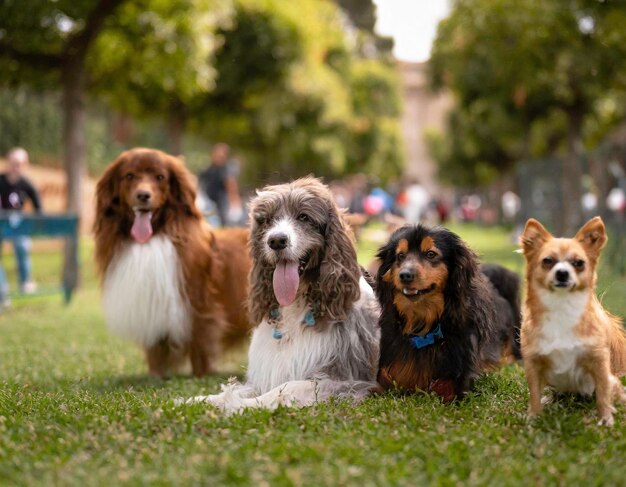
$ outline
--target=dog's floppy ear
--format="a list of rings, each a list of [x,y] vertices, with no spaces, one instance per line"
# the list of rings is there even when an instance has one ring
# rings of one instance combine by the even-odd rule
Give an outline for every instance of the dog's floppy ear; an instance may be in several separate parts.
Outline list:
[[[597,257],[600,251],[605,245],[608,239],[606,233],[605,225],[600,217],[596,216],[588,221],[577,233],[574,238],[581,244],[589,256]]]
[[[111,217],[115,216],[119,213],[121,204],[120,197],[120,181],[122,177],[120,173],[121,167],[125,160],[125,153],[122,153],[117,159],[110,163],[98,181],[96,188],[96,213],[97,217],[95,221],[95,226],[94,230],[98,232],[98,224],[102,222],[101,217]]]
[[[388,242],[377,251],[376,257],[380,263],[376,276],[376,293],[380,302],[383,307],[390,305],[393,307],[393,293],[394,287],[391,280],[391,269],[395,260],[395,250],[397,246],[397,239],[392,235]]]
[[[252,266],[249,277],[249,293],[247,303],[248,312],[252,322],[256,324],[261,323],[263,319],[267,317],[272,309],[279,307],[273,288],[273,278],[274,266],[267,263],[262,257],[264,252],[265,240],[263,231],[255,220],[259,212],[264,210],[268,201],[273,201],[275,193],[266,188],[262,190],[257,190],[257,197],[251,200],[249,206],[249,219],[250,233],[249,248],[252,259]]]
[[[169,173],[169,182],[170,190],[169,201],[172,206],[181,208],[185,214],[197,217],[201,217],[200,213],[195,204],[196,195],[195,186],[192,182],[190,174],[181,159],[167,155],[167,165]]]
[[[95,239],[95,246],[94,253],[98,274],[102,277],[113,255],[118,234],[127,222],[124,213],[121,198],[121,181],[124,175],[122,174],[126,153],[122,153],[117,159],[110,163],[98,181],[95,194],[96,202],[96,215],[93,228]]]
[[[248,311],[252,322],[256,324],[260,323],[268,314],[270,310],[279,306],[274,293],[272,284],[273,276],[273,268],[262,262],[262,259],[253,259],[253,265],[250,272],[249,283],[250,281],[250,291],[247,303]]]
[[[347,226],[334,202],[330,201],[329,208],[329,219],[325,231],[325,254],[320,265],[320,274],[316,285],[319,296],[314,296],[316,303],[319,307],[321,315],[333,321],[345,319],[351,306],[360,296],[359,280],[361,276],[361,271],[357,262],[356,251]]]
[[[475,278],[479,268],[477,255],[471,250],[459,236],[447,230],[442,230],[449,234],[445,237],[453,241],[452,260],[448,266],[449,270],[449,274],[445,291],[446,295],[447,311],[455,315],[454,320],[461,322],[466,315],[471,311],[466,308],[470,305],[470,298],[472,293],[477,291],[473,288]]]
[[[540,222],[532,218],[530,218],[527,222],[524,230],[520,237],[520,241],[523,253],[528,254],[535,250],[549,240],[552,236],[543,226]]]

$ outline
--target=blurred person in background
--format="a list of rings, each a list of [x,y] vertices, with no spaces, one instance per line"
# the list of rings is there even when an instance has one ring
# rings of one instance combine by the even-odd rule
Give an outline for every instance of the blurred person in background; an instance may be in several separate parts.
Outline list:
[[[421,185],[418,179],[414,178],[410,182],[404,191],[404,209],[403,207],[404,216],[408,223],[415,224],[419,223],[425,219],[431,201],[431,197],[427,190]]]
[[[501,199],[501,210],[504,224],[511,224],[515,223],[516,217],[518,213],[521,209],[521,200],[517,194],[512,191],[508,190],[502,194]]]
[[[237,179],[239,172],[238,164],[230,159],[230,147],[224,143],[217,143],[212,147],[210,166],[199,174],[199,189],[214,205],[221,226],[240,223],[243,218],[243,209]]]
[[[41,212],[41,203],[39,195],[34,186],[24,175],[29,162],[29,156],[25,149],[19,147],[10,150],[7,154],[7,171],[0,175],[0,210],[10,218],[22,211],[26,202],[30,200],[35,212]],[[9,238],[12,242],[16,259],[20,292],[30,294],[36,292],[36,284],[31,277],[31,262],[29,253],[31,244],[30,238],[24,236]],[[8,283],[0,262],[0,306],[8,305]],[[2,254],[2,239],[0,234],[0,258]]]

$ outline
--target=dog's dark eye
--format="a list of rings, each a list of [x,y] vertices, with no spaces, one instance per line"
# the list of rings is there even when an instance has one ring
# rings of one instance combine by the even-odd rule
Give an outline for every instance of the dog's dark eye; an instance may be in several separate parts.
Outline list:
[[[299,221],[306,222],[310,221],[310,217],[306,214],[304,213],[300,213],[297,218]]]
[[[125,175],[125,179],[129,181],[133,179],[134,175],[132,173],[128,173]]]
[[[156,180],[159,181],[163,181],[165,178],[165,176],[160,174],[156,176]]]
[[[572,266],[577,270],[582,270],[584,267],[585,262],[583,260],[579,259],[575,259],[571,261]]]
[[[549,268],[553,266],[555,262],[554,258],[550,257],[544,257],[546,258],[542,259],[542,265]]]
[[[398,262],[402,262],[406,257],[406,254],[401,252],[402,253],[398,253],[396,256]]]
[[[428,250],[425,255],[427,259],[431,260],[437,257],[437,253],[431,250]]]
[[[264,225],[267,221],[267,219],[262,215],[255,215],[255,220],[258,225]]]

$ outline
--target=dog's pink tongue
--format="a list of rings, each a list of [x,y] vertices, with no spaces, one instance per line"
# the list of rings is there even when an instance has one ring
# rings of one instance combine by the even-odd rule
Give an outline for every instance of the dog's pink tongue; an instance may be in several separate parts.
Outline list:
[[[286,306],[292,303],[295,299],[299,285],[298,262],[279,262],[274,270],[273,279],[273,284],[274,292],[278,302],[282,306]]]
[[[151,222],[152,212],[143,212],[135,211],[135,217],[131,231],[131,236],[139,243],[143,244],[147,242],[151,237],[153,233]]]

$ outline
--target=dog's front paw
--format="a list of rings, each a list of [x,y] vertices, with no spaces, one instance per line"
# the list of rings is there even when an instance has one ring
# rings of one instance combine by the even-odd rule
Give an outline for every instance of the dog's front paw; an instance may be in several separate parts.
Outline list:
[[[449,403],[453,401],[456,397],[454,388],[454,384],[451,380],[441,379],[435,379],[430,386],[430,391],[434,392],[439,395],[444,403]]]
[[[193,404],[198,403],[205,402],[207,397],[210,397],[208,396],[194,396],[196,397],[186,398],[177,398],[173,399],[173,404],[177,407],[186,404]]]
[[[527,412],[527,421],[531,421],[535,419],[540,415],[541,409],[537,409],[530,406],[529,405]]]
[[[541,399],[541,405],[544,406],[552,404],[554,400],[554,396],[551,394],[545,394],[547,395],[543,395]]]
[[[599,427],[600,426],[612,427],[614,424],[614,419],[612,414],[608,414],[601,417],[600,421],[598,423]]]
[[[213,405],[217,407],[223,406],[223,400],[221,403],[220,400],[219,395],[210,395],[208,396],[196,396],[189,398],[176,398],[173,400],[174,406],[180,406],[186,404],[191,404],[204,403]]]
[[[184,398],[174,398],[172,401],[173,405],[176,407],[178,407],[184,404],[185,404],[186,399]]]

